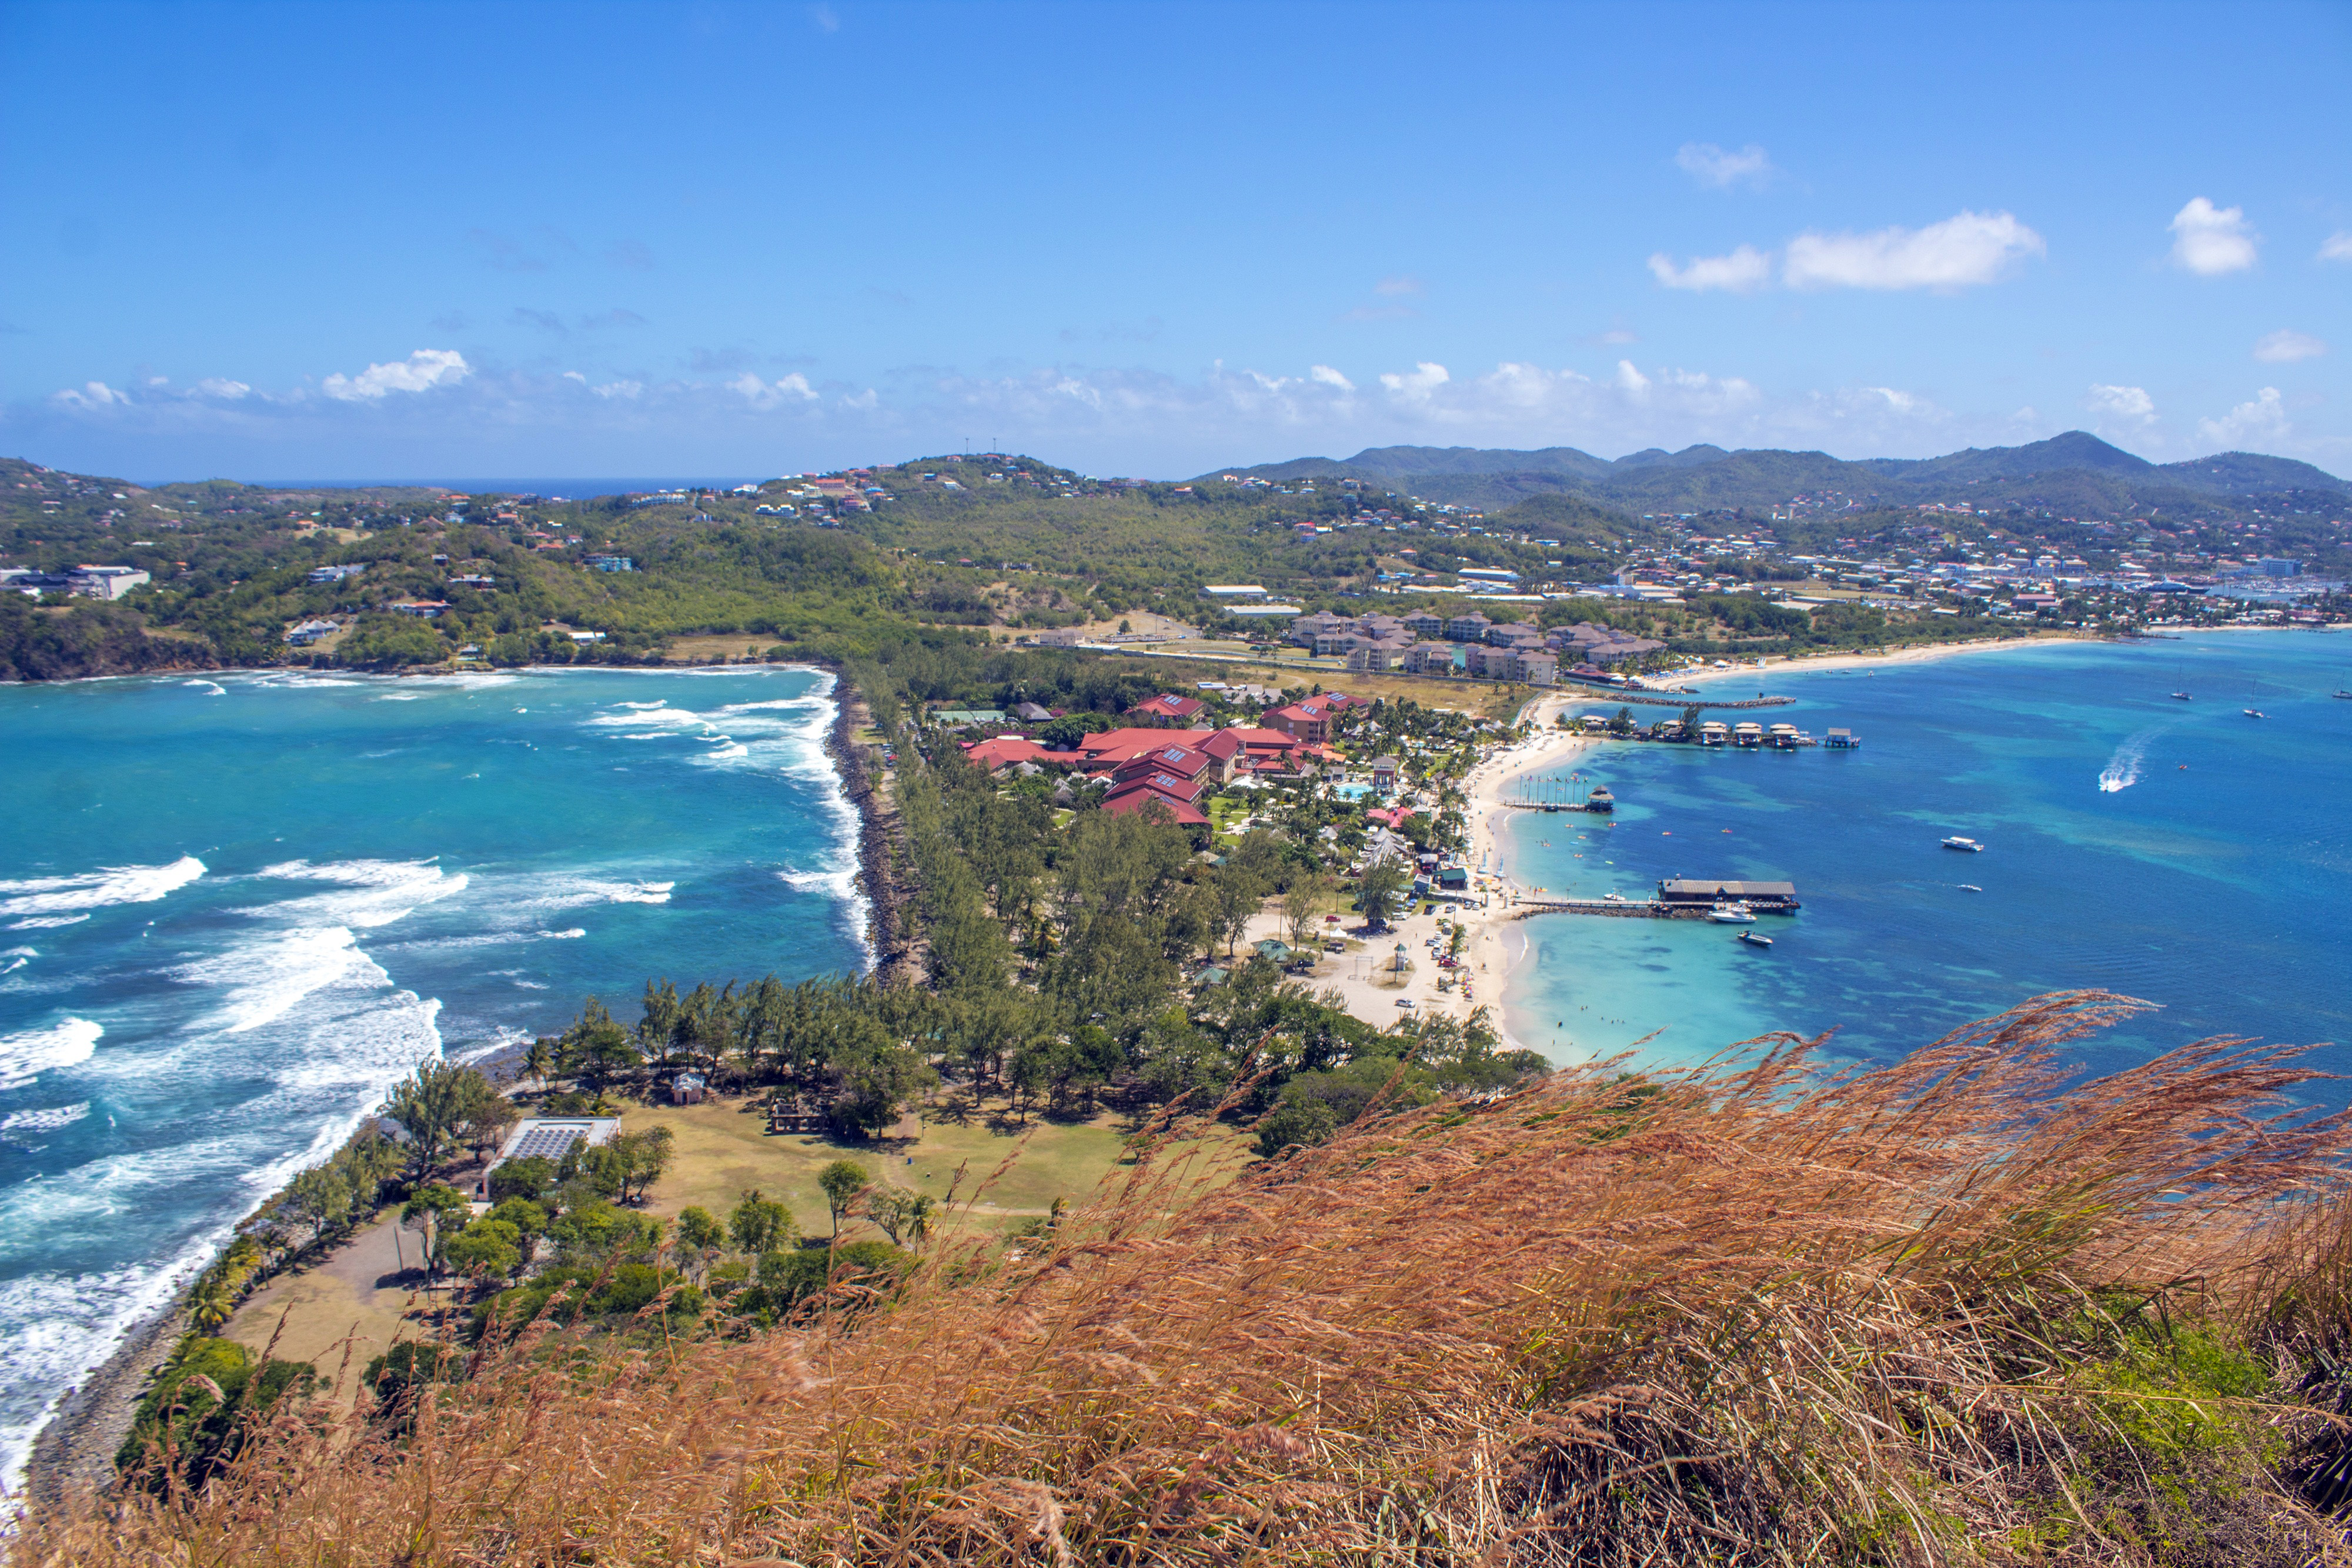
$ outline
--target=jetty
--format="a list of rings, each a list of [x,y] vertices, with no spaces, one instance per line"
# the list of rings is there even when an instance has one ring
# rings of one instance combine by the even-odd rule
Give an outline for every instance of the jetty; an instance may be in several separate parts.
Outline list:
[[[1710,700],[1700,695],[1663,695],[1648,691],[1624,691],[1610,688],[1600,688],[1588,694],[1580,692],[1574,695],[1575,701],[1615,702],[1634,706],[1665,706],[1679,709],[1690,708],[1739,710],[1776,707],[1793,704],[1798,699],[1786,695],[1766,695],[1752,699],[1728,700]]]
[[[1535,914],[1559,913],[1622,917],[1704,919],[1718,903],[1742,903],[1756,914],[1795,914],[1801,906],[1792,882],[1666,879],[1660,881],[1656,894],[1645,900],[1540,896],[1515,896],[1510,912],[1514,917]]]

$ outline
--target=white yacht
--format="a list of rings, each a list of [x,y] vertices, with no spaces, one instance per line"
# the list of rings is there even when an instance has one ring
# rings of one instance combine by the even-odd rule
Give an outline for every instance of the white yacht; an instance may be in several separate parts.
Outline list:
[[[1940,841],[1942,846],[1948,849],[1970,852],[1981,852],[1985,847],[1981,842],[1971,838],[1953,834]]]
[[[1753,925],[1757,918],[1744,902],[1718,902],[1711,907],[1706,917],[1709,921],[1721,924]]]

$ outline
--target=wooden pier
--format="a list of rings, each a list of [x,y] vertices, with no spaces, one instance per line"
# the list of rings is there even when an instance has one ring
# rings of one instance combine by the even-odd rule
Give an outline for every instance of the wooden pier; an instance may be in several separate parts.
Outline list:
[[[1792,883],[1669,879],[1660,883],[1658,896],[1643,900],[1532,896],[1516,897],[1511,905],[1511,917],[1541,913],[1563,913],[1622,917],[1705,919],[1718,902],[1740,902],[1757,915],[1794,914],[1801,907]]]

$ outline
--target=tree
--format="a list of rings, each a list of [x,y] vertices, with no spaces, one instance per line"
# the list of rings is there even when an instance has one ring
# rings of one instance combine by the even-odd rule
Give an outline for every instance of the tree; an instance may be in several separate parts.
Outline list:
[[[585,1077],[593,1087],[599,1089],[613,1076],[639,1065],[643,1056],[637,1045],[593,996],[584,1002],[581,1017],[559,1040],[559,1060],[564,1069]]]
[[[463,1227],[463,1218],[452,1218],[470,1212],[467,1200],[460,1191],[445,1184],[432,1183],[422,1185],[403,1207],[400,1219],[401,1227],[419,1233],[424,1239],[428,1268],[439,1267],[439,1251],[445,1236]]]
[[[476,1279],[511,1276],[523,1262],[522,1239],[518,1228],[510,1222],[486,1218],[473,1222],[449,1239],[444,1249],[445,1259],[450,1269]]]
[[[487,1195],[492,1203],[517,1197],[535,1200],[557,1184],[557,1163],[542,1155],[531,1155],[503,1161],[490,1172],[487,1183]]]
[[[350,1184],[331,1166],[307,1169],[296,1175],[278,1206],[278,1215],[299,1228],[304,1234],[300,1246],[308,1246],[344,1221],[352,1210],[353,1195]]]
[[[925,1238],[938,1202],[930,1195],[912,1192],[893,1186],[881,1186],[868,1190],[863,1207],[864,1214],[888,1236],[893,1245]]]
[[[845,1159],[834,1161],[818,1173],[818,1184],[824,1193],[829,1206],[834,1237],[837,1239],[842,1219],[856,1198],[870,1184],[870,1178],[865,1169],[855,1162]]]
[[[782,1203],[766,1199],[758,1188],[746,1189],[728,1219],[728,1236],[737,1252],[753,1258],[797,1240],[797,1228],[790,1210]]]
[[[488,1098],[500,1098],[478,1069],[438,1061],[421,1062],[410,1077],[396,1084],[380,1112],[407,1134],[409,1163],[415,1180],[427,1181],[448,1159],[468,1119],[482,1109]]]
[[[216,1333],[233,1316],[236,1304],[235,1294],[226,1281],[208,1276],[191,1295],[189,1319],[194,1327],[207,1333]]]
[[[1280,908],[1289,944],[1296,948],[1310,948],[1319,936],[1323,915],[1328,908],[1331,889],[1328,879],[1319,873],[1302,872],[1295,875],[1282,895]]]
[[[1410,886],[1410,875],[1402,862],[1394,856],[1385,855],[1367,864],[1358,879],[1360,901],[1369,925],[1375,929],[1384,929],[1392,902]]]
[[[541,1037],[534,1040],[523,1055],[522,1065],[543,1091],[555,1069],[557,1059],[557,1042],[550,1037]]]

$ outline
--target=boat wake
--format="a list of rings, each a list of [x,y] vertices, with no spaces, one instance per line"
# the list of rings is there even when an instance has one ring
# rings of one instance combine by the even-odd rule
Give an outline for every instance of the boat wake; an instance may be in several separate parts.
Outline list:
[[[2121,744],[2098,777],[2098,789],[2105,793],[2118,792],[2137,783],[2148,744],[2162,730],[2151,728],[2133,735]]]

